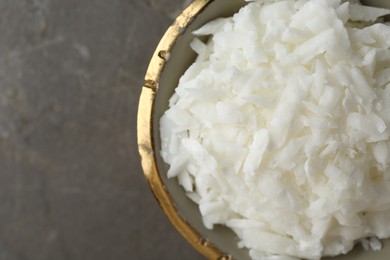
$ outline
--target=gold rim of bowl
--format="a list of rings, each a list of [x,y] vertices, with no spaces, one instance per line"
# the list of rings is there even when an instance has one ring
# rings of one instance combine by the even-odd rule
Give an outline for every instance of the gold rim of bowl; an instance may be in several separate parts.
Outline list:
[[[147,71],[139,102],[137,123],[138,147],[141,158],[142,167],[146,178],[153,193],[159,204],[173,225],[192,246],[209,259],[230,259],[230,257],[226,256],[212,244],[207,242],[190,224],[179,215],[172,198],[164,185],[157,166],[156,154],[154,153],[153,126],[153,115],[154,101],[158,86],[159,79],[168,58],[167,56],[175,45],[177,39],[183,30],[187,28],[198,14],[204,10],[214,0],[194,0],[184,11],[168,29],[158,45],[153,55]]]

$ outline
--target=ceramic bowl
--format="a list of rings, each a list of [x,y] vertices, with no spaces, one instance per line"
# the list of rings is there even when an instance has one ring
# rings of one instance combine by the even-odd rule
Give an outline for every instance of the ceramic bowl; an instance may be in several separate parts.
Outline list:
[[[139,103],[138,122],[138,142],[144,173],[156,198],[167,216],[178,231],[200,252],[209,259],[236,259],[243,260],[250,259],[248,250],[237,248],[238,238],[230,229],[217,225],[212,231],[204,228],[198,206],[188,198],[176,179],[167,179],[166,174],[168,167],[162,160],[159,153],[160,146],[159,120],[168,107],[168,101],[175,89],[181,76],[195,59],[195,54],[189,46],[193,36],[191,32],[209,21],[219,17],[227,17],[232,15],[247,3],[243,0],[194,0],[190,5],[176,20],[173,25],[169,28],[159,44],[152,58],[146,74]],[[390,241],[385,241],[385,245],[383,250],[376,252],[371,251],[365,252],[359,246],[354,250],[346,255],[323,259],[346,260],[377,260],[390,259]],[[364,4],[384,4],[390,6],[390,0],[366,0]]]

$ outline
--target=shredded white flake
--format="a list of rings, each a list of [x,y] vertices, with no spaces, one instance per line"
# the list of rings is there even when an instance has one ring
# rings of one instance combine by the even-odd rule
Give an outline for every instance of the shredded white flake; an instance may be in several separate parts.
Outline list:
[[[211,36],[207,43],[196,38],[190,45],[199,57],[182,77],[169,103],[170,107],[160,120],[162,150],[160,155],[169,166],[168,177],[176,177],[191,199],[198,204],[205,226],[211,229],[217,224],[223,224],[232,229],[240,239],[239,246],[248,248],[252,259],[270,260],[319,259],[323,256],[333,256],[346,253],[359,241],[366,250],[380,250],[382,246],[380,239],[390,238],[390,26],[385,23],[375,23],[381,16],[390,14],[389,10],[368,7],[339,0],[287,0],[272,1],[259,0],[250,2],[232,17],[214,20],[194,32],[198,36]]]

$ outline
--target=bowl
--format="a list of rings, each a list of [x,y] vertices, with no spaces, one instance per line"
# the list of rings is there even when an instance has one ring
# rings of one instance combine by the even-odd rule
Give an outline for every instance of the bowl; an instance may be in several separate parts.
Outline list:
[[[164,35],[155,51],[146,74],[139,103],[137,128],[138,134],[138,144],[143,170],[151,189],[164,212],[175,227],[189,243],[207,258],[220,260],[237,259],[243,260],[250,259],[248,250],[237,247],[238,237],[229,229],[222,226],[215,226],[212,231],[205,228],[197,205],[188,198],[176,179],[168,179],[166,175],[168,167],[163,161],[159,154],[160,146],[159,119],[168,108],[168,101],[178,83],[179,79],[195,59],[196,55],[189,46],[194,37],[191,32],[209,21],[219,17],[227,17],[232,15],[247,3],[243,0],[194,0],[189,6],[176,20]],[[384,242],[384,248],[380,251],[365,251],[359,246],[346,255],[323,259],[346,260],[381,260],[390,258],[390,239]],[[363,3],[370,5],[381,5],[390,7],[390,2],[385,0],[367,0]]]

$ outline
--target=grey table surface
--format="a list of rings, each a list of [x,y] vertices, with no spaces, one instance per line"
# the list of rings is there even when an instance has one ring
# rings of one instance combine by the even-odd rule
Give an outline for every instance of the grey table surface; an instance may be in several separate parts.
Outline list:
[[[177,232],[165,217],[152,195],[141,170],[136,141],[136,117],[138,101],[144,74],[153,51],[164,32],[186,3],[181,0],[0,0],[0,204],[0,260],[85,260],[166,259],[203,259]]]

